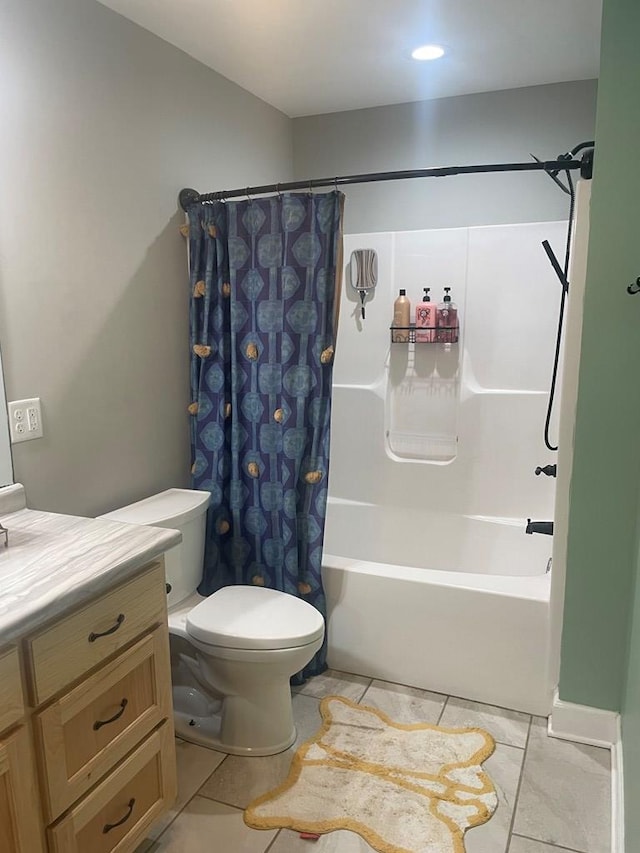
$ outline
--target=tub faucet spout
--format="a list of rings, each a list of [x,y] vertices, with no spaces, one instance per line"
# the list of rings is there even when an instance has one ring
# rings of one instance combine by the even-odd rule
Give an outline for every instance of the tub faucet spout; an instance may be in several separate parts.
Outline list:
[[[554,525],[554,521],[533,521],[528,519],[525,533],[529,534],[538,533],[548,535],[553,535]]]

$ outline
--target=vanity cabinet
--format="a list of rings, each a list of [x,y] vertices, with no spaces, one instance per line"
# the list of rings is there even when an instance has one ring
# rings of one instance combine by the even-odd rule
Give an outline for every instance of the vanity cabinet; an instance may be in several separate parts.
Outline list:
[[[5,853],[44,853],[44,845],[31,740],[27,727],[23,725],[0,738],[0,850]]]
[[[25,710],[19,652],[17,647],[11,647],[0,654],[0,733],[0,767],[0,851],[10,853],[43,853],[44,844],[32,740],[25,716]]]
[[[43,805],[47,819],[52,821],[83,794],[117,762],[125,756],[170,713],[170,686],[165,676],[169,664],[163,630],[159,628],[142,639],[69,692],[35,715],[34,722],[45,781]]]
[[[16,647],[11,647],[0,654],[0,732],[7,730],[21,719],[24,713],[24,704],[19,655]]]
[[[117,772],[108,776],[48,831],[51,853],[110,853],[115,850],[134,850],[141,841],[148,826],[170,806],[175,795],[172,787],[175,770],[170,762],[173,751],[173,730],[165,724],[150,736],[118,766]]]
[[[158,562],[138,577],[120,586],[67,617],[57,621],[26,641],[25,646],[30,675],[29,683],[31,696],[36,706],[48,700],[64,686],[73,682],[117,652],[142,633],[166,621],[166,590],[163,564]]]
[[[162,560],[155,560],[132,579],[106,590],[101,596],[21,639],[17,645],[0,655],[0,851],[12,853],[132,853],[141,842],[149,825],[171,806],[177,794],[164,567]]]

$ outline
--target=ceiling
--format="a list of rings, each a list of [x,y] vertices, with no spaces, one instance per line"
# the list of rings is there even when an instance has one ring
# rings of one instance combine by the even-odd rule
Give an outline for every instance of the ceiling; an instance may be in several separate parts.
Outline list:
[[[601,0],[179,0],[99,0],[107,6],[179,48],[292,117],[487,91],[598,77]],[[411,49],[423,43],[438,43],[447,49],[443,59],[419,63],[410,58]]]

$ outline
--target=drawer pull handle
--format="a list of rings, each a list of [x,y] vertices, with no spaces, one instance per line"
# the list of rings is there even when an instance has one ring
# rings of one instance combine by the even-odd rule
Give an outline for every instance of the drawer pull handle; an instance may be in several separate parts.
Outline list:
[[[106,720],[99,720],[93,723],[93,730],[97,731],[103,726],[107,725],[116,721],[123,715],[128,703],[128,699],[123,698],[120,704],[120,709],[115,715],[110,718]]]
[[[99,638],[115,633],[119,628],[125,620],[125,616],[122,613],[117,616],[116,623],[113,627],[103,632],[99,633],[91,632],[87,640],[91,643]]]
[[[113,829],[118,827],[124,824],[131,816],[135,803],[135,798],[131,798],[128,804],[128,810],[126,815],[121,819],[115,823],[111,824],[106,824],[103,828],[103,834],[107,834],[109,832]]]

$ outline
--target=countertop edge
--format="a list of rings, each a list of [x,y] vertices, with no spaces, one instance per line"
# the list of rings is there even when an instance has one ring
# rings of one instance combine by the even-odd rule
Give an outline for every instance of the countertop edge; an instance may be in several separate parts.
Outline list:
[[[0,648],[12,644],[30,634],[36,633],[48,624],[64,615],[80,608],[106,591],[133,577],[143,568],[183,540],[179,530],[106,522],[101,522],[105,527],[105,532],[113,538],[114,528],[118,540],[121,528],[124,535],[123,550],[117,550],[111,555],[108,545],[96,549],[96,555],[93,560],[90,546],[86,552],[86,567],[66,572],[55,569],[49,577],[50,583],[29,584],[29,579],[25,577],[24,591],[15,601],[15,605],[7,608],[0,616]],[[25,512],[27,518],[46,515],[48,519],[77,519],[34,511],[24,510],[14,516],[4,516],[12,532],[19,528],[16,519],[19,514],[24,524]],[[136,541],[138,535],[130,536],[136,527],[140,532],[142,541]],[[79,531],[79,542],[83,537],[83,531]],[[87,519],[88,523],[95,525],[95,520]],[[74,562],[78,563],[80,558],[76,556]]]
[[[57,618],[81,607],[104,592],[134,576],[143,567],[166,552],[170,548],[180,543],[181,535],[178,531],[167,530],[161,540],[120,563],[87,577],[68,590],[60,591],[58,586],[53,592],[50,600],[39,598],[32,611],[24,613],[14,622],[4,626],[0,632],[0,648],[10,644],[29,634],[36,633]]]

